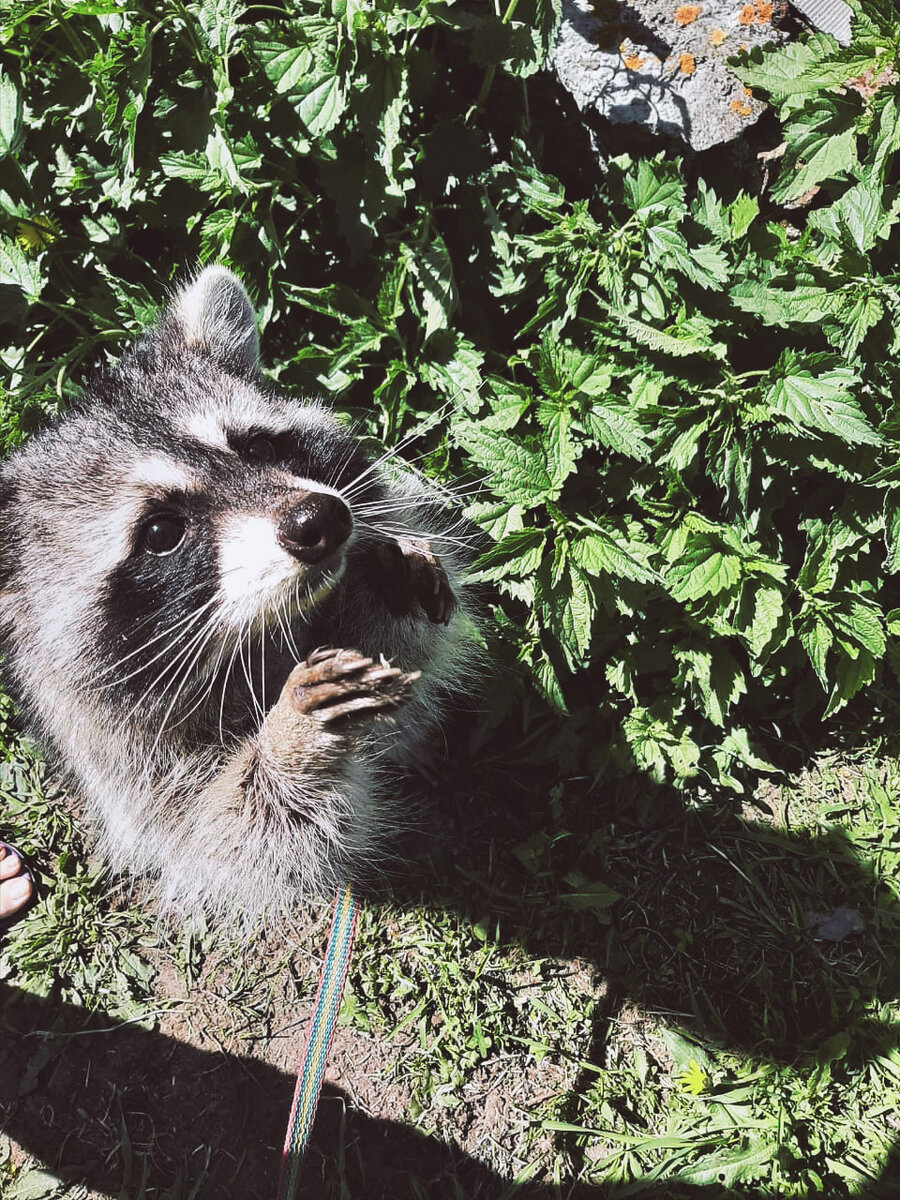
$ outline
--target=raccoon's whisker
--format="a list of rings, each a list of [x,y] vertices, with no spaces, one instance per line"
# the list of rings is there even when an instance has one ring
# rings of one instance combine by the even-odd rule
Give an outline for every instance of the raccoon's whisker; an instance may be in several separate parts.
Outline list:
[[[225,652],[227,643],[222,641],[204,687],[198,691],[198,696],[188,711],[170,728],[175,728],[179,725],[185,723],[195,711],[206,704],[214,689]]]
[[[167,728],[169,718],[185,691],[197,665],[200,661],[212,639],[215,629],[214,624],[208,623],[205,629],[200,632],[204,634],[196,644],[196,652],[184,661],[183,668],[178,672],[177,681],[172,699],[160,723],[156,737],[152,745],[154,751]],[[179,721],[175,722],[174,728],[188,718],[193,709]],[[175,682],[174,678],[167,687],[166,692]]]
[[[387,448],[384,452],[370,463],[352,480],[347,483],[342,490],[346,494],[350,494],[355,486],[368,477],[374,475],[382,464],[397,456],[407,446],[423,436],[443,420],[448,411],[454,406],[459,392],[427,418],[423,424],[406,435],[392,447]]]
[[[194,630],[186,644],[181,647],[175,656],[154,678],[122,720],[123,725],[131,719],[145,701],[157,688],[169,674],[173,672],[173,677],[158,694],[160,699],[167,693],[173,682],[178,676],[182,662],[189,657],[194,646],[208,634],[215,630],[217,624],[218,610],[198,630]]]
[[[162,630],[157,634],[114,662],[102,668],[81,685],[82,689],[96,686],[98,681],[111,672],[117,670],[125,663],[136,655],[145,651],[160,639],[169,637],[182,626],[191,626],[215,601],[210,599],[206,604]],[[170,645],[166,645],[159,653],[136,670],[124,676],[119,676],[100,686],[100,690],[121,684],[149,667],[170,650]],[[177,643],[188,630],[182,629],[173,640]]]
[[[285,643],[288,647],[296,663],[301,661],[302,657],[293,636],[290,615],[287,608],[286,598],[283,594],[278,601],[277,618]]]
[[[267,711],[266,696],[265,644],[266,642],[265,608],[260,604],[259,617],[261,629],[260,644],[260,681],[261,705],[263,715]]]
[[[244,640],[244,627],[242,626],[239,636],[239,659],[247,686],[251,702],[255,713],[260,720],[264,719],[264,713],[259,704],[255,691],[252,678],[252,663],[251,659],[252,647],[252,620],[248,619],[246,625],[247,647],[247,657],[245,661],[243,648]]]
[[[440,551],[442,547],[455,546],[470,552],[478,543],[477,535],[467,535],[459,536],[443,532],[435,534],[428,534],[428,543],[432,550]],[[386,536],[397,539],[407,538],[415,539],[418,535],[408,527],[388,524],[380,524],[376,525],[361,521],[357,525],[363,531],[382,537]]]
[[[236,659],[240,645],[240,636],[235,643],[228,666],[224,674],[222,684],[222,694],[219,709],[219,739],[221,744],[225,745],[224,732],[224,712],[226,696],[228,689],[228,681],[234,669]]]

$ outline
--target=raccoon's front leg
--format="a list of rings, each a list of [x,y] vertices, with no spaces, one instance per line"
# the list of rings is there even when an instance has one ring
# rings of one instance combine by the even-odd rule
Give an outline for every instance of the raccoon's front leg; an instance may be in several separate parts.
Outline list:
[[[432,623],[448,625],[458,603],[444,567],[425,539],[401,537],[394,540],[383,540],[376,543],[372,551],[375,561],[371,582],[373,587],[391,613],[396,616],[412,614],[418,604]]]
[[[319,649],[294,668],[283,687],[279,700],[267,715],[251,750],[245,750],[231,766],[240,776],[240,786],[250,811],[276,803],[302,814],[314,806],[318,780],[326,786],[334,785],[347,767],[347,756],[371,729],[374,720],[385,715],[408,699],[419,672],[404,673],[384,660],[378,662],[353,650]]]

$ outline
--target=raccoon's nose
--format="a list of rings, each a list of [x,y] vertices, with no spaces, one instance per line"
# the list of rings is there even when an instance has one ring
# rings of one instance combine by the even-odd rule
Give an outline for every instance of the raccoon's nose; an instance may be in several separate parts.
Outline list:
[[[278,541],[287,551],[301,562],[312,565],[322,561],[342,546],[352,532],[352,519],[349,509],[340,498],[329,493],[317,493],[308,495],[284,515],[278,527]]]

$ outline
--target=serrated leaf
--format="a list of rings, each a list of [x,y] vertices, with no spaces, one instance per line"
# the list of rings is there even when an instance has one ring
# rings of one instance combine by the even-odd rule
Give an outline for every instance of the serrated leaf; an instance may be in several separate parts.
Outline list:
[[[637,548],[622,541],[612,533],[596,529],[577,534],[569,543],[571,557],[580,568],[594,578],[604,575],[631,580],[642,583],[650,583],[657,579],[655,572],[643,561],[643,557],[636,552]]]
[[[555,491],[542,453],[529,448],[522,442],[499,432],[484,430],[468,422],[456,424],[454,431],[458,443],[469,452],[476,464],[490,476],[492,485],[500,498],[510,503],[519,504],[527,510],[555,496]]]
[[[885,650],[885,637],[882,613],[878,606],[852,593],[838,593],[835,598],[838,602],[832,613],[835,632],[841,637],[842,644],[847,638],[854,644],[862,646],[876,659],[881,659]]]
[[[14,83],[0,71],[0,160],[7,156],[16,154],[24,139],[22,124],[22,100]]]
[[[728,211],[731,239],[736,240],[742,239],[759,213],[759,202],[756,196],[741,193],[730,205]]]
[[[801,620],[798,631],[801,643],[806,651],[811,663],[823,686],[827,687],[828,679],[826,666],[827,656],[833,644],[833,636],[829,626],[813,611]]]
[[[743,631],[755,658],[762,656],[778,628],[784,613],[784,595],[780,589],[767,586],[760,586],[755,590],[754,597],[753,617],[750,626]]]
[[[669,566],[666,575],[666,581],[673,598],[681,602],[686,602],[717,595],[734,587],[741,578],[741,560],[740,556],[705,539],[693,539],[683,556]]]
[[[684,185],[665,160],[659,158],[651,160],[641,158],[633,170],[624,180],[624,190],[631,209],[639,214],[661,211],[682,211],[684,207]]]
[[[667,333],[623,313],[615,313],[615,317],[624,332],[639,342],[656,351],[676,357],[681,357],[697,354],[717,353],[717,348],[710,338],[708,328],[703,322],[691,321],[683,321],[677,333]]]
[[[699,1185],[707,1185],[721,1189],[729,1189],[739,1182],[758,1178],[762,1169],[770,1168],[776,1149],[772,1143],[761,1138],[754,1138],[747,1143],[743,1142],[736,1148],[721,1149],[711,1154],[704,1154],[699,1162],[668,1176],[671,1180]]]
[[[838,368],[815,375],[803,369],[796,369],[774,381],[766,393],[766,401],[773,412],[785,417],[798,428],[805,431],[813,430],[830,434],[852,444],[881,445],[882,438],[870,425],[861,409],[849,393],[847,388],[856,380],[855,372],[846,368]]]
[[[834,684],[823,716],[828,717],[841,709],[861,689],[874,679],[875,671],[875,661],[870,653],[864,649],[853,655],[843,654],[838,658],[834,676]]]
[[[547,465],[554,488],[561,488],[566,480],[573,472],[582,447],[574,442],[571,435],[572,423],[572,413],[570,409],[554,405],[538,405],[537,415],[545,434],[544,442]]]
[[[427,341],[434,332],[448,328],[453,313],[458,305],[458,297],[454,280],[452,264],[446,245],[438,235],[434,235],[428,244],[420,247],[404,247],[405,254],[411,273],[417,282],[417,290],[425,318],[423,340]]]
[[[650,450],[643,427],[628,408],[596,402],[586,411],[584,421],[586,429],[596,442],[626,456],[643,461],[649,457]]]
[[[346,103],[340,80],[336,74],[328,73],[318,73],[313,76],[305,79],[302,89],[303,94],[299,95],[300,88],[294,88],[291,96],[299,116],[311,137],[318,138],[330,133],[336,126],[345,108]]]
[[[476,523],[494,540],[501,541],[507,534],[523,529],[523,511],[520,506],[501,502],[485,502],[480,501],[470,504],[465,511],[466,517]]]
[[[525,576],[535,573],[543,560],[547,536],[546,531],[535,528],[524,528],[506,533],[501,540],[478,558],[469,575],[472,580],[495,581],[508,575]]]
[[[300,86],[302,82],[309,74],[313,65],[313,55],[305,45],[287,45],[283,43],[257,41],[254,47],[266,74],[274,85],[276,94],[287,95]]]
[[[34,302],[39,296],[42,290],[44,281],[38,262],[26,256],[18,244],[0,234],[0,283],[13,286],[21,290],[30,302]]]
[[[884,566],[887,573],[894,574],[900,569],[900,495],[894,488],[886,493],[884,503],[884,515],[885,537],[887,556]]]

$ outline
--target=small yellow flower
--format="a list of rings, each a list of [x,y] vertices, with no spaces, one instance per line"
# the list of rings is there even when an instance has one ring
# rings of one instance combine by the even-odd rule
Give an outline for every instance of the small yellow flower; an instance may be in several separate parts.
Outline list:
[[[57,231],[52,221],[44,217],[34,217],[36,218],[21,221],[17,224],[16,237],[19,244],[26,252],[36,253],[54,242],[58,235]]]
[[[688,1069],[680,1075],[679,1080],[684,1090],[695,1096],[703,1094],[709,1090],[710,1080],[708,1075],[692,1057],[689,1063]]]

